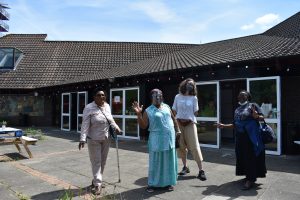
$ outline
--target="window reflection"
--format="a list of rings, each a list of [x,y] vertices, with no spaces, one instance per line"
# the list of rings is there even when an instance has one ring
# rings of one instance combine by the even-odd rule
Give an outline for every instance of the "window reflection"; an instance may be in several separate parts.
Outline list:
[[[277,130],[277,124],[275,123],[268,123],[268,124],[273,130],[276,136],[276,140],[275,138],[274,141],[271,143],[265,145],[266,150],[275,151],[277,151],[277,137],[278,139]]]
[[[125,119],[125,124],[126,124],[125,128],[125,132],[126,136],[134,137],[138,137],[138,131],[137,126],[138,128],[137,121],[136,119]]]
[[[63,113],[69,113],[69,95],[63,95]]]
[[[69,116],[63,116],[63,129],[69,129]]]
[[[0,69],[14,69],[21,58],[22,54],[23,53],[19,50],[14,48],[8,48],[4,47],[6,48],[0,48]]]
[[[252,97],[252,101],[257,103],[261,108],[263,114],[265,118],[277,118],[277,95],[276,84],[276,80],[261,80],[257,81],[251,81],[250,84],[250,89]]]
[[[112,114],[115,115],[122,115],[123,113],[123,91],[112,91]]]
[[[114,118],[114,119],[116,123],[119,127],[122,131],[123,130],[122,126],[123,128],[123,119],[121,118]]]
[[[137,101],[138,95],[138,90],[134,89],[136,90],[126,90],[126,102],[125,115],[135,115],[135,113],[132,109],[132,103],[135,101]]]
[[[83,112],[85,105],[85,94],[79,94],[79,108],[78,112],[79,114],[83,114]]]
[[[207,85],[198,85],[197,88],[199,108],[199,116],[202,117],[215,117],[217,116],[216,109],[217,96],[216,91],[216,85],[214,84],[209,84]]]
[[[197,130],[199,143],[206,144],[218,145],[217,144],[217,129],[215,125],[214,127],[215,122],[209,122],[211,121],[206,122],[202,121],[198,121],[197,126]]]
[[[81,131],[82,121],[82,117],[79,116],[78,119],[78,131]]]

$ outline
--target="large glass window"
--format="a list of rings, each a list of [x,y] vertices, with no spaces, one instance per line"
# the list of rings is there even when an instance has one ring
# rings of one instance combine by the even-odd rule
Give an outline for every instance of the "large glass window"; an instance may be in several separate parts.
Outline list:
[[[0,69],[15,69],[15,68],[19,62],[22,56],[22,52],[20,50],[13,48],[0,48]]]
[[[112,89],[110,95],[111,93],[111,103],[110,101],[113,116],[116,122],[123,131],[123,135],[120,137],[124,137],[133,138],[139,139],[139,128],[137,122],[137,117],[135,113],[132,109],[132,103],[135,101],[139,101],[139,89],[137,88],[124,88],[120,89]]]

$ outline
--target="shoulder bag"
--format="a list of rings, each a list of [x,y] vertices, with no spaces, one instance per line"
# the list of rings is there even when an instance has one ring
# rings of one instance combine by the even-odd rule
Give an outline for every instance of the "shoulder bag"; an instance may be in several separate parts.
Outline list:
[[[276,138],[276,136],[273,130],[265,121],[265,119],[263,119],[263,123],[259,123],[259,120],[258,122],[260,126],[259,129],[261,135],[262,141],[265,145],[266,144],[273,142]],[[254,104],[252,103],[251,102],[249,107],[251,110],[252,105]]]
[[[260,132],[262,139],[263,143],[266,144],[273,142],[276,138],[276,136],[273,130],[265,121],[264,119],[262,124],[261,122],[260,125]]]
[[[109,125],[109,134],[111,137],[111,138],[115,140],[117,138],[116,134],[115,129],[108,119],[104,113],[101,109],[102,108],[99,108],[102,113],[106,119]]]

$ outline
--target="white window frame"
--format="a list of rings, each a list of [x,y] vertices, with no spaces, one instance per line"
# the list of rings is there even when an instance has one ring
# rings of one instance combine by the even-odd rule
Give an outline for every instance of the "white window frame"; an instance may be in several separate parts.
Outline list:
[[[217,117],[196,117],[198,123],[198,121],[216,122],[216,123],[220,121],[220,92],[219,81],[209,81],[207,82],[198,82],[197,81],[196,86],[201,85],[209,85],[213,84],[216,85],[217,93],[217,101],[216,105],[217,107],[216,114],[217,112]],[[217,130],[217,143],[216,145],[212,144],[204,144],[200,143],[201,146],[205,147],[216,148],[220,148],[220,131],[217,127],[216,132]]]
[[[68,131],[72,130],[71,129],[71,106],[72,98],[71,100],[72,96],[71,93],[62,93],[61,96],[61,130]],[[63,113],[63,105],[64,101],[62,100],[64,100],[64,96],[69,96],[69,112],[67,113]],[[63,117],[66,117],[66,115],[69,119],[69,128],[67,129],[63,128]]]
[[[87,105],[88,99],[88,92],[86,91],[80,91],[82,92],[77,92],[77,132],[80,133],[82,132],[80,131],[78,126],[79,124],[79,117],[83,118],[81,117],[83,117],[83,113],[79,113],[79,104],[80,106],[79,101],[80,97],[79,99],[80,94],[85,94],[85,100],[84,98],[85,103],[83,104]]]
[[[276,84],[277,106],[277,119],[270,119],[266,118],[265,121],[268,123],[276,123],[277,125],[277,151],[273,151],[267,150],[266,151],[267,154],[276,155],[281,155],[282,151],[281,143],[282,145],[281,136],[281,96],[281,86],[280,77],[278,76],[270,76],[272,77],[267,77],[251,78],[247,78],[247,89],[251,94],[250,87],[250,81],[270,80],[276,80]]]
[[[139,102],[139,100],[140,92],[139,87],[127,87],[123,88],[114,88],[110,89],[110,104],[112,107],[112,92],[117,91],[122,91],[123,98],[122,99],[122,115],[113,115],[114,118],[122,118],[122,127],[120,127],[123,132],[122,135],[118,135],[118,137],[123,138],[133,139],[140,140],[140,133],[139,126],[137,123],[137,137],[127,136],[126,135],[126,128],[125,130],[126,125],[125,123],[126,119],[136,119],[137,121],[137,116],[135,115],[125,115],[126,103],[126,96],[125,98],[126,91],[131,90],[137,90],[137,102]]]

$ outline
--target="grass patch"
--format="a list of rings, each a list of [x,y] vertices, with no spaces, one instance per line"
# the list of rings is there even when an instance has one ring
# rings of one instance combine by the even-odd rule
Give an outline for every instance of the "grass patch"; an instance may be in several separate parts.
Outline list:
[[[45,134],[43,133],[41,129],[33,128],[28,128],[24,130],[24,136],[26,136],[34,138],[41,140],[44,140],[45,138]]]

